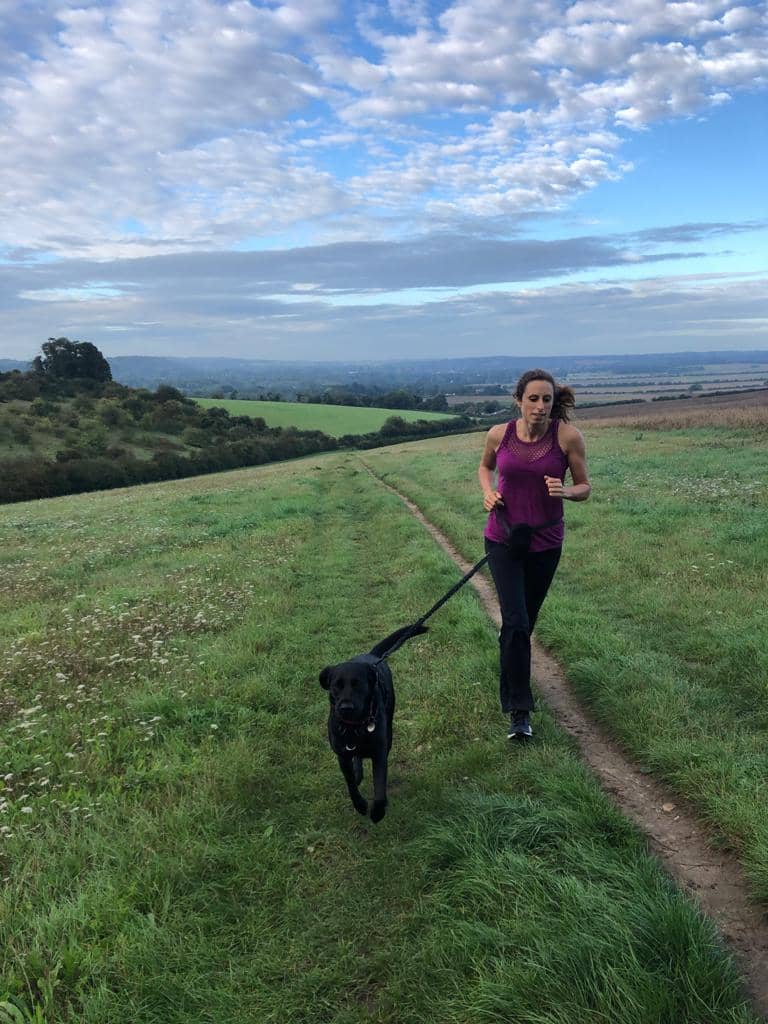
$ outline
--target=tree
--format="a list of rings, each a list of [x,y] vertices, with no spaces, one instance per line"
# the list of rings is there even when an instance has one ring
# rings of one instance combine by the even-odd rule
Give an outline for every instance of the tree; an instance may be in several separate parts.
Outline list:
[[[436,411],[447,411],[449,408],[445,394],[437,394],[432,397],[425,399],[422,403],[423,410]]]
[[[107,361],[100,351],[90,342],[74,342],[64,337],[48,339],[42,346],[42,356],[36,356],[32,363],[34,373],[52,378],[79,379],[88,379],[104,382],[112,380],[111,370]]]
[[[157,387],[153,397],[156,402],[162,403],[173,402],[180,403],[195,404],[187,400],[183,393],[170,385],[162,384]]]
[[[382,437],[391,437],[407,433],[408,429],[408,425],[402,416],[393,416],[386,419],[379,432]]]

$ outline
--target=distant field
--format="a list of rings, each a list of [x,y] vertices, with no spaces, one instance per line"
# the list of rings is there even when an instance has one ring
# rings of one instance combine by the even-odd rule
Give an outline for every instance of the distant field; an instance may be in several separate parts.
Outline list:
[[[768,364],[755,363],[738,370],[726,365],[706,365],[686,373],[637,373],[613,374],[606,372],[570,373],[561,380],[574,389],[578,403],[610,403],[632,399],[650,402],[657,397],[689,393],[704,395],[713,391],[733,391],[764,387],[768,381]],[[450,407],[472,402],[498,401],[503,407],[513,402],[510,394],[503,390],[493,394],[459,394],[446,396]],[[515,381],[500,381],[500,387],[514,389]]]
[[[615,425],[628,426],[641,425],[650,427],[654,424],[672,427],[718,425],[723,426],[765,429],[768,419],[768,389],[741,394],[717,396],[698,395],[690,399],[676,399],[632,405],[620,404],[576,409],[576,419],[593,422],[608,421]]]
[[[293,426],[301,430],[319,430],[333,437],[339,437],[346,434],[360,434],[378,431],[389,417],[398,416],[409,422],[419,420],[440,420],[448,418],[445,413],[339,406],[320,404],[235,400],[226,400],[197,398],[197,402],[205,408],[222,407],[232,415],[240,415],[263,418],[269,427],[286,427]]]

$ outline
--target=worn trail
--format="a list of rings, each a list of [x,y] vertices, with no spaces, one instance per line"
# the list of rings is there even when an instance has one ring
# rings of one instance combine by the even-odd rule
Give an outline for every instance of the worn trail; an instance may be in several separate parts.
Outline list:
[[[619,808],[645,832],[650,847],[674,881],[697,900],[703,912],[713,919],[730,948],[744,979],[755,1010],[768,1020],[768,923],[765,912],[749,901],[747,881],[737,860],[729,853],[714,849],[707,829],[681,798],[631,764],[616,743],[585,713],[573,693],[560,665],[534,641],[531,671],[538,690],[562,728],[577,740],[582,756]],[[412,501],[378,477],[368,464],[364,464],[369,473],[402,501],[464,573],[471,568],[443,534],[424,515]],[[493,584],[478,573],[471,581],[490,617],[500,626],[500,616]]]

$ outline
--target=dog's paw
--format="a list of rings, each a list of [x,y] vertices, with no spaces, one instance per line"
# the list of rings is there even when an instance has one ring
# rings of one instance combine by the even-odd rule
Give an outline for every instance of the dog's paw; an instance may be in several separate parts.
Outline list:
[[[368,810],[368,803],[366,799],[362,797],[357,798],[359,799],[353,799],[353,804],[356,810],[362,815],[366,815]]]
[[[379,822],[384,816],[386,812],[386,808],[387,804],[386,801],[374,801],[371,812],[371,820],[375,823]]]

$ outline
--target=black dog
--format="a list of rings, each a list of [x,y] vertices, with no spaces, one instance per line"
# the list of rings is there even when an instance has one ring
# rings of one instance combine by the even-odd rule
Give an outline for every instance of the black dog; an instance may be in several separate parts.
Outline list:
[[[331,747],[336,754],[355,809],[365,816],[369,805],[358,789],[363,775],[362,758],[370,758],[372,762],[374,787],[374,800],[371,812],[371,820],[376,823],[383,818],[386,808],[387,762],[392,743],[395,694],[390,668],[384,659],[406,639],[427,632],[427,627],[417,623],[399,629],[372,648],[370,652],[341,663],[325,667],[319,675],[320,686],[329,691],[330,707],[328,734]]]

